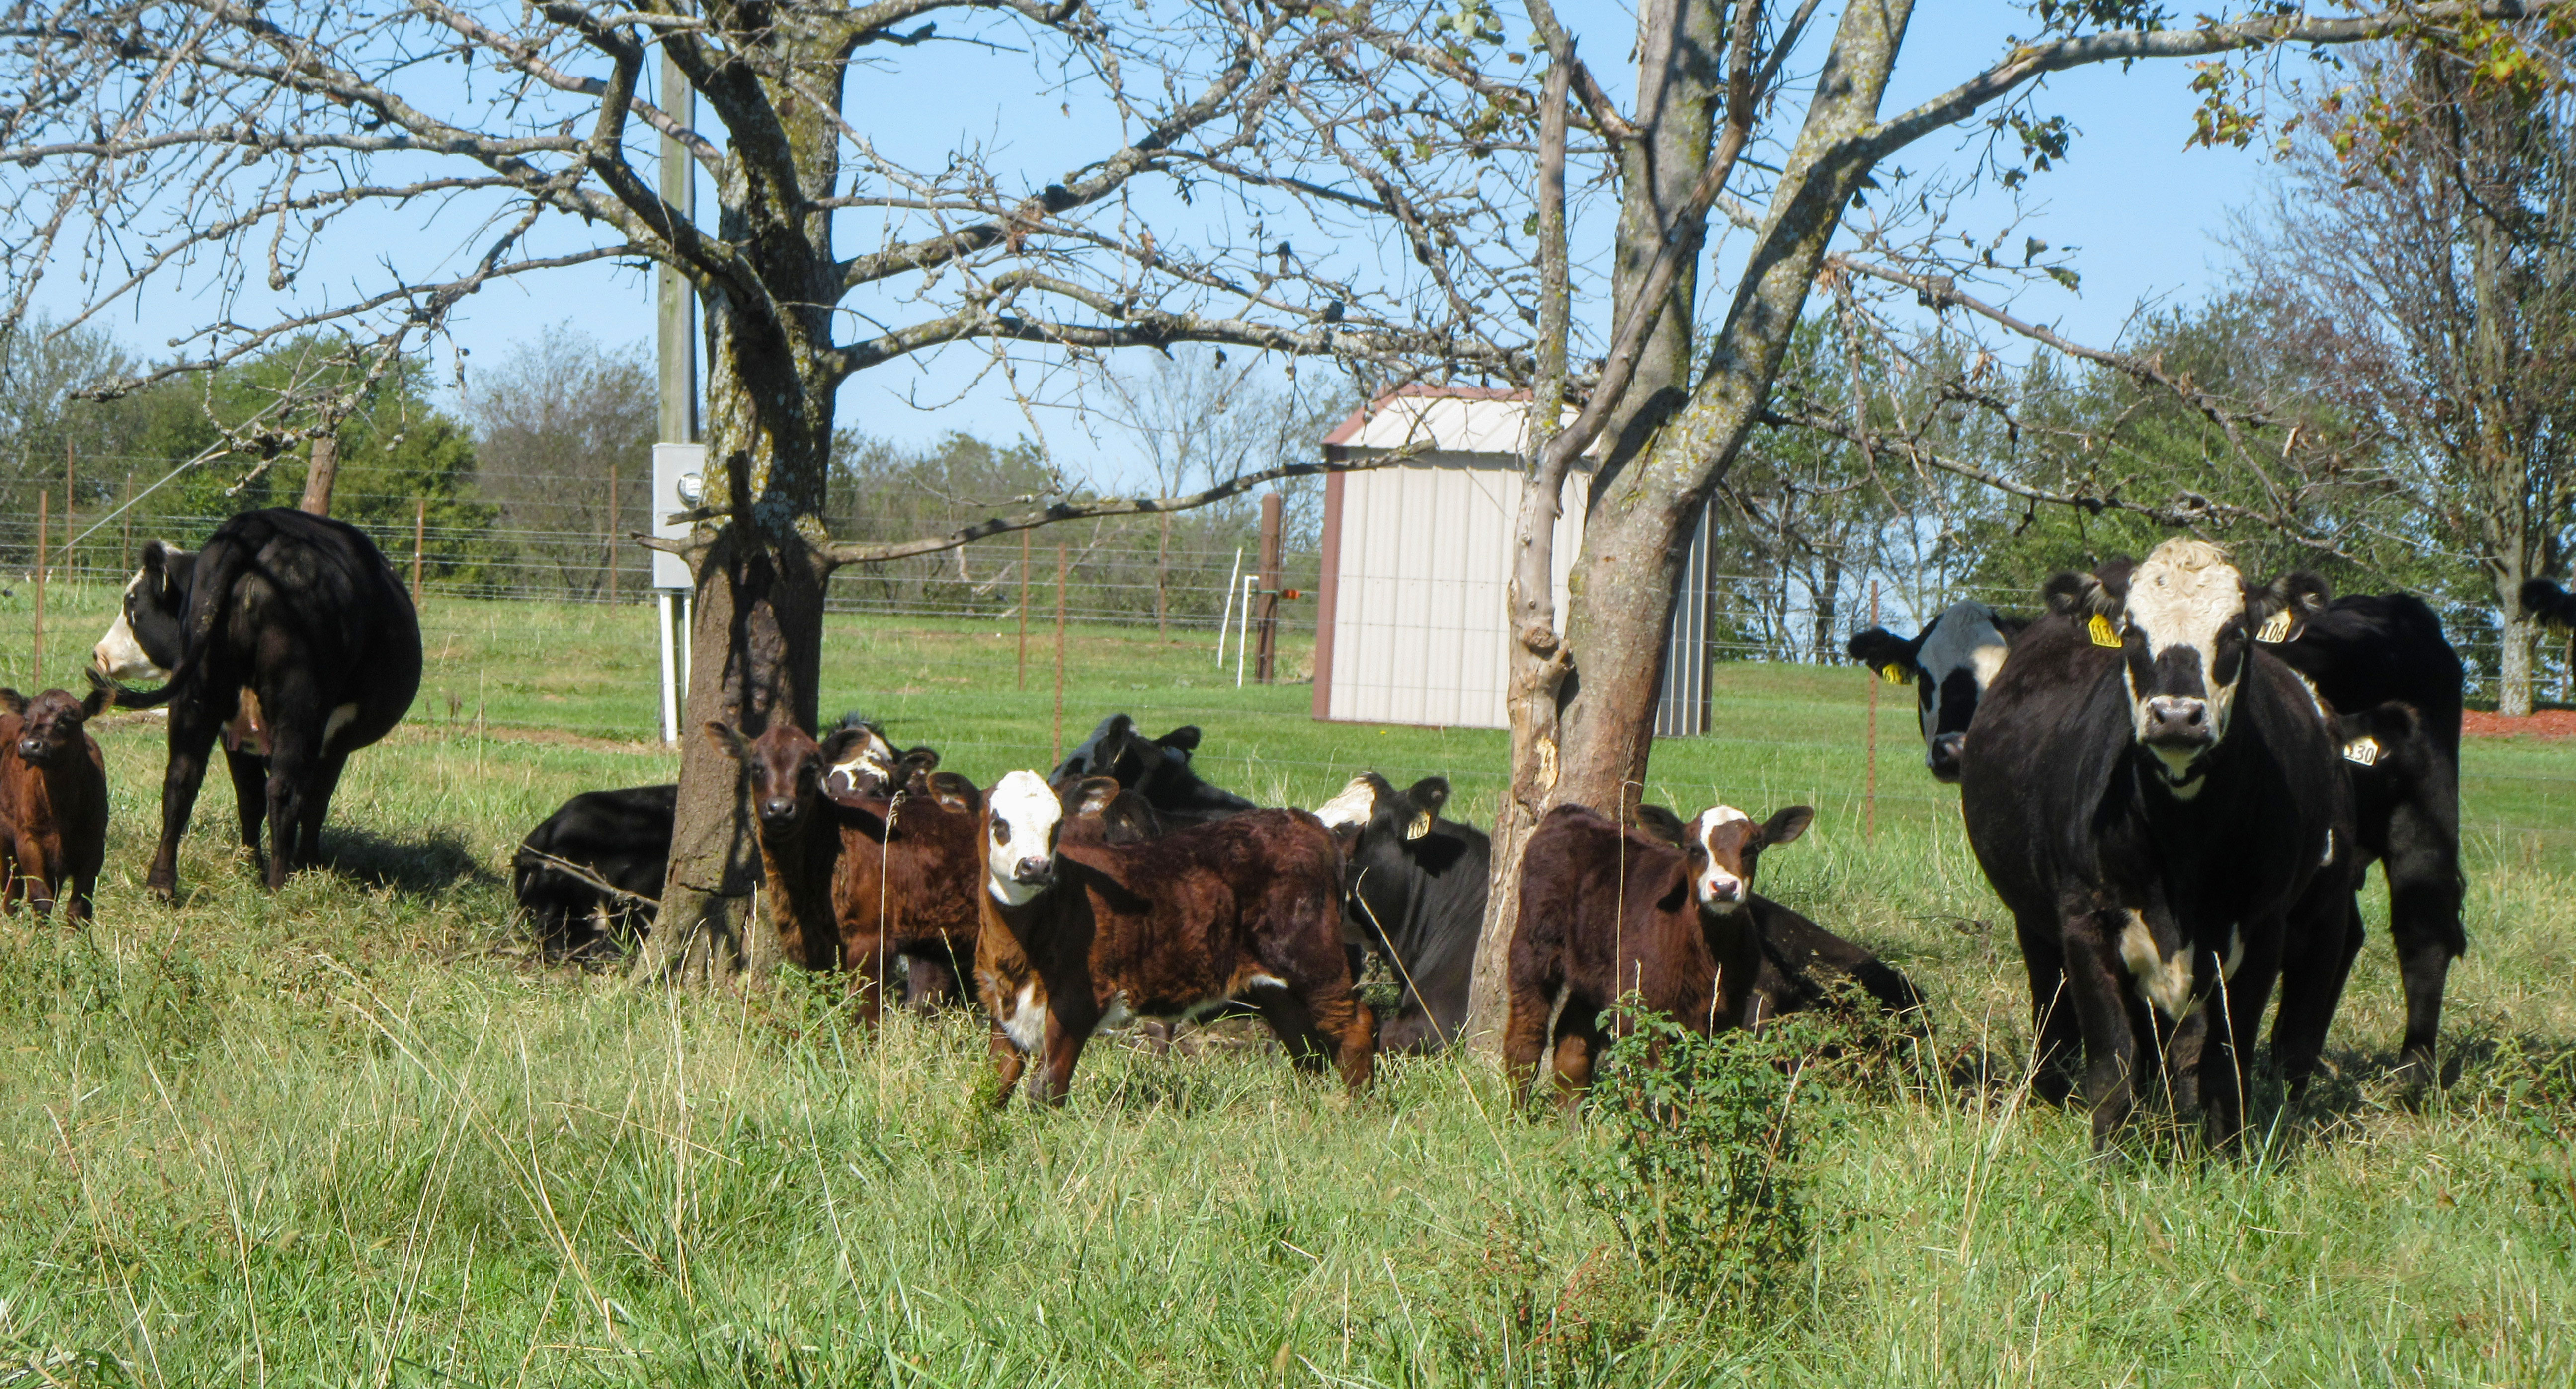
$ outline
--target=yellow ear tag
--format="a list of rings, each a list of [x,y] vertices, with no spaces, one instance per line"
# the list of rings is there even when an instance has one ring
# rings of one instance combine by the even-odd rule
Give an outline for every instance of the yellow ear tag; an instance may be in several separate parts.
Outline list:
[[[2091,618],[2087,628],[2090,638],[2095,645],[2108,648],[2118,648],[2122,646],[2122,642],[2111,626],[2106,616],[2097,613]]]
[[[1910,683],[1910,673],[1903,667],[1892,663],[1881,667],[1880,674],[1886,683],[1900,686]]]
[[[2257,634],[2257,641],[2269,644],[2277,644],[2285,640],[2290,630],[2293,619],[2291,611],[2285,607],[2271,615]]]
[[[2344,745],[2341,755],[2347,760],[2365,767],[2375,764],[2381,753],[2380,744],[2373,738],[2364,736]]]

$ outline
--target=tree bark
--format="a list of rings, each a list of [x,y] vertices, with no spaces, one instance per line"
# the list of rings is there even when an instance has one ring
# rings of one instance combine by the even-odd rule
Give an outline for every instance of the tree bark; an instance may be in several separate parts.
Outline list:
[[[310,460],[299,510],[316,516],[329,517],[333,490],[336,480],[338,439],[336,433],[324,433],[311,440]]]
[[[1846,8],[1799,137],[1776,184],[1770,209],[1699,380],[1686,388],[1692,330],[1689,284],[1678,283],[1656,331],[1676,330],[1680,345],[1642,358],[1592,487],[1582,546],[1569,579],[1570,609],[1561,646],[1549,642],[1548,659],[1563,671],[1555,688],[1553,739],[1544,717],[1513,717],[1513,784],[1494,834],[1494,885],[1516,890],[1528,827],[1553,804],[1581,804],[1622,816],[1639,803],[1663,672],[1667,632],[1693,516],[1725,474],[1766,400],[1843,209],[1875,161],[1865,142],[1910,17],[1910,2]],[[1669,41],[1647,32],[1640,44],[1647,167],[1630,176],[1621,226],[1622,269],[1636,237],[1658,238],[1641,206],[1679,206],[1658,189],[1693,186],[1708,160],[1708,113],[1718,91],[1710,6],[1688,16],[1651,6],[1640,17],[1671,32]],[[1504,969],[1517,919],[1518,893],[1492,892],[1471,990],[1468,1036],[1490,1050],[1505,1018]],[[1532,509],[1524,500],[1521,565],[1528,568]],[[1536,637],[1515,608],[1515,630],[1525,643]],[[1538,788],[1536,807],[1523,801],[1524,788]]]

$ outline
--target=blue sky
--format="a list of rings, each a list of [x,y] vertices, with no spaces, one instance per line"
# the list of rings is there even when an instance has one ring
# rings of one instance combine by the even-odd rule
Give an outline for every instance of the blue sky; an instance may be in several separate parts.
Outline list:
[[[2188,66],[2171,63],[2060,74],[2040,108],[2067,116],[2080,132],[2069,158],[2027,189],[2025,231],[2077,252],[2081,294],[2043,282],[2022,292],[2017,309],[2093,344],[2114,341],[2140,301],[2191,302],[2224,285],[2225,255],[2213,237],[2260,189],[2269,160],[2259,151],[2185,149],[2194,107]],[[978,100],[970,93],[994,87],[995,66],[982,54],[946,59],[936,45],[908,51],[901,72],[854,78],[852,120],[889,148],[929,163],[960,138],[1010,145],[1008,164],[1042,178],[1091,154],[1036,79]],[[568,319],[610,344],[650,341],[649,285],[639,272],[602,266],[487,289],[455,315],[455,336],[476,361],[490,362],[545,326]],[[926,440],[952,429],[1015,438],[1028,426],[1005,390],[968,385],[984,354],[969,346],[936,361],[878,370],[844,386],[841,421],[899,440]],[[2016,7],[1987,0],[1922,5],[1903,54],[1888,110],[1900,109],[1968,77],[2004,51],[2008,35],[2035,27]],[[382,216],[331,253],[345,282],[378,257],[410,264],[453,259],[473,230],[454,215],[408,222]],[[1609,0],[1583,0],[1560,11],[1623,103],[1634,88],[1620,61],[1634,33],[1627,11]],[[1115,438],[1059,417],[1046,423],[1050,440],[1074,469],[1103,482],[1123,471]],[[113,317],[112,326],[145,352],[165,350],[145,325],[201,317],[206,303],[165,290]],[[1935,135],[1896,161],[1912,171],[1967,170],[1976,158],[1977,135]],[[1989,236],[2010,218],[2008,201],[1994,193],[1974,203],[1963,228]],[[918,399],[945,401],[937,409],[917,409]]]

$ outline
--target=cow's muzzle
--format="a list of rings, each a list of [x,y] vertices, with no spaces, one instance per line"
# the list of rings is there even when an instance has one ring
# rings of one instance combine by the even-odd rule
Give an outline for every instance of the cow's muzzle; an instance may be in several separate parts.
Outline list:
[[[792,798],[770,798],[760,802],[757,812],[763,824],[775,826],[792,823],[797,817],[798,802]]]
[[[1926,764],[1936,779],[1945,783],[1959,781],[1963,766],[1964,732],[1938,734],[1927,743]]]
[[[1049,887],[1055,883],[1055,872],[1053,863],[1051,859],[1029,858],[1020,860],[1013,870],[1013,882],[1024,886]]]
[[[2153,696],[2146,701],[2142,740],[2152,745],[2180,749],[2203,747],[2215,741],[2215,731],[2207,702],[2198,698],[2175,696]]]

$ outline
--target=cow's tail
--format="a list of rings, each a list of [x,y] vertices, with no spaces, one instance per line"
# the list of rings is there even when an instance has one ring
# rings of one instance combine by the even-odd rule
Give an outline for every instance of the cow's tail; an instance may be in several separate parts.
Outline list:
[[[89,673],[91,679],[111,691],[111,702],[116,708],[131,709],[144,709],[162,706],[174,698],[179,688],[178,675],[175,671],[170,680],[157,690],[144,691],[136,690],[101,674],[93,669]]]

